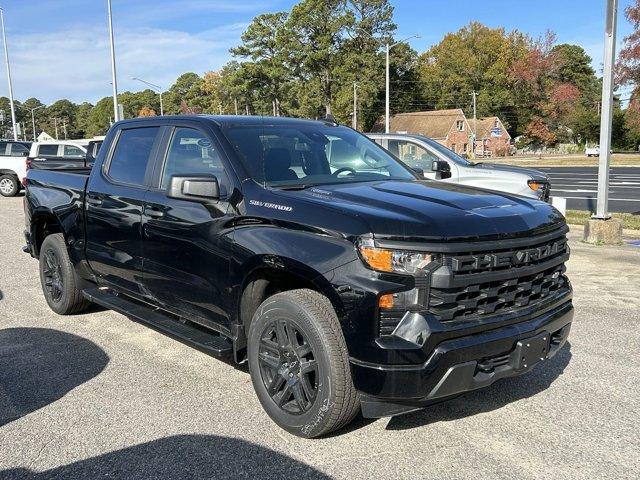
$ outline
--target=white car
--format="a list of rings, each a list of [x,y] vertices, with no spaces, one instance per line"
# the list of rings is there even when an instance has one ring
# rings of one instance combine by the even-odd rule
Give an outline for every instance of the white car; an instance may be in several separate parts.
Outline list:
[[[21,184],[26,175],[26,161],[31,143],[30,142],[12,141],[0,141],[0,195],[7,197],[15,196],[21,191]]]
[[[586,148],[585,150],[585,154],[589,157],[590,157],[594,156],[599,157],[600,153],[600,149],[599,145],[594,145],[596,146]]]
[[[425,136],[408,134],[394,134],[368,133],[366,135],[383,147],[388,150],[409,167],[423,174],[425,178],[516,194],[545,201],[549,201],[550,185],[548,176],[538,170],[506,165],[470,162],[439,143]]]

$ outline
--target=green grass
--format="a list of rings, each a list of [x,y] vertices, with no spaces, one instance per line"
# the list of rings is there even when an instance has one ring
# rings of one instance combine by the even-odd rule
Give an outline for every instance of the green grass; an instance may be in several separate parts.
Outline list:
[[[623,224],[623,228],[633,230],[640,230],[640,215],[635,215],[627,213],[612,213],[613,217],[622,220]],[[567,224],[583,225],[591,217],[591,213],[587,211],[571,210],[567,210],[566,214]]]

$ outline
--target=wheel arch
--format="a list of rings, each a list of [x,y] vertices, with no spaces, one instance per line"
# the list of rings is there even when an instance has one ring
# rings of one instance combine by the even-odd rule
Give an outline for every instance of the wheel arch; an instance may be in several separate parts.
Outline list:
[[[238,313],[238,322],[246,334],[254,314],[258,307],[265,299],[274,294],[285,291],[299,289],[308,289],[316,291],[329,299],[339,319],[345,310],[341,299],[326,277],[312,268],[294,259],[279,256],[265,255],[260,258],[254,260],[252,268],[248,269],[243,278],[237,303]]]
[[[66,236],[63,228],[57,216],[47,210],[44,211],[34,212],[31,217],[31,236],[33,244],[33,252],[35,257],[38,258],[40,253],[41,246],[47,236],[58,233],[62,234],[66,242]]]

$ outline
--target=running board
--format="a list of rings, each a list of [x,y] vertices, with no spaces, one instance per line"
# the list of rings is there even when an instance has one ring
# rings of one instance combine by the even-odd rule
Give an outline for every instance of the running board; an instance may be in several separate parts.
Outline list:
[[[208,354],[218,357],[227,356],[233,354],[233,344],[229,339],[215,332],[210,333],[173,318],[160,310],[128,299],[124,296],[118,295],[107,289],[91,288],[82,291],[84,297],[89,301],[115,311],[135,320],[146,324]]]

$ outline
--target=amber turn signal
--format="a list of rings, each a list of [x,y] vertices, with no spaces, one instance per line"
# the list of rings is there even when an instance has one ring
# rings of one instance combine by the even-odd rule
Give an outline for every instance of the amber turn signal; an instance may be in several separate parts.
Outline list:
[[[385,309],[393,308],[394,304],[394,299],[393,294],[384,294],[386,295],[381,295],[379,298],[379,308],[387,308]]]
[[[376,270],[389,272],[393,272],[392,263],[392,251],[370,247],[363,247],[360,248],[360,252],[367,264],[372,268]]]
[[[544,183],[532,180],[529,180],[528,182],[528,186],[534,191],[536,191],[544,187]]]

